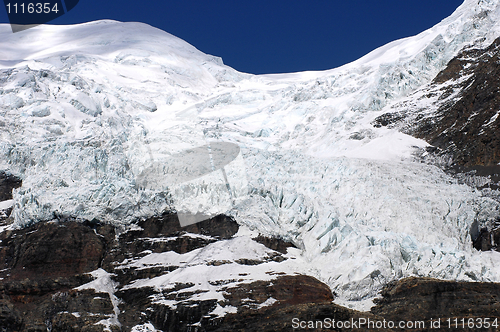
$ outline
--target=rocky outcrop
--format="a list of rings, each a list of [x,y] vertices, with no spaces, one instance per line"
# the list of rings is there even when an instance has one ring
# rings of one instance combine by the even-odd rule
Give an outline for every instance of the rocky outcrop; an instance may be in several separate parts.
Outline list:
[[[22,185],[22,180],[19,178],[11,174],[4,171],[0,171],[0,220],[0,226],[4,225],[9,216],[12,211],[12,206],[2,207],[1,202],[13,199],[12,193],[13,189],[18,188]]]
[[[296,246],[292,243],[288,241],[279,238],[271,237],[259,236],[255,238],[254,239],[254,240],[265,245],[267,247],[271,249],[282,253],[286,253],[288,248],[293,247],[291,248],[296,248]]]
[[[78,291],[74,288],[91,281],[92,277],[87,273],[99,268],[107,248],[107,239],[86,225],[74,222],[54,223],[39,223],[25,229],[0,233],[0,301],[2,309],[0,311],[0,325],[7,331],[46,331],[50,328],[54,331],[99,331],[90,325],[103,319],[107,319],[113,307],[108,294],[96,294],[91,290]],[[106,230],[111,226],[103,226]]]
[[[470,168],[476,166],[496,166],[500,161],[500,119],[499,115],[500,105],[500,38],[484,49],[473,48],[464,50],[448,63],[446,67],[435,78],[430,85],[408,99],[394,106],[394,112],[387,113],[380,116],[372,123],[377,127],[385,126],[400,128],[405,132],[425,140],[436,148],[434,152],[452,157],[453,164]],[[496,169],[496,174],[500,174],[500,169]],[[436,107],[435,112],[431,109]]]
[[[384,318],[368,313],[360,312],[330,303],[306,303],[287,306],[275,306],[258,310],[246,310],[242,311],[237,314],[227,316],[219,326],[212,331],[223,332],[231,332],[235,331],[246,332],[264,332],[287,331],[313,331],[317,332],[336,331],[367,331],[367,324],[369,320],[373,322],[383,322]],[[393,330],[383,327],[375,330],[383,332]],[[343,327],[347,321],[349,328]],[[359,323],[367,323],[362,325]]]
[[[246,331],[246,325],[251,326],[253,318],[255,326],[247,331],[261,331],[266,330],[258,326],[264,321],[270,326],[277,326],[266,316],[269,312],[266,308],[273,307],[271,311],[283,314],[285,308],[292,307],[303,304],[309,304],[309,310],[314,311],[313,307],[323,305],[330,306],[333,299],[331,291],[327,286],[316,279],[308,276],[298,275],[279,277],[271,282],[259,281],[238,287],[225,289],[225,296],[228,301],[227,305],[237,308],[238,312],[221,318],[209,313],[217,306],[217,301],[204,301],[198,306],[179,306],[174,310],[157,305],[153,307],[149,320],[159,329],[165,331]],[[288,317],[281,316],[281,321],[291,329],[293,310],[290,310]],[[198,325],[198,330],[194,329]]]
[[[314,331],[340,331],[345,330],[331,323],[339,320],[343,322],[354,320],[359,323],[359,319],[384,320],[369,313],[364,313],[342,307],[332,303],[333,297],[329,288],[324,284],[313,278],[306,276],[285,276],[277,279],[271,283],[257,282],[235,289],[228,289],[230,303],[239,307],[238,313],[225,316],[216,327],[206,327],[207,331],[227,332],[232,331],[252,332],[269,331],[287,331],[292,330],[305,331],[299,326],[305,326]],[[270,298],[276,301],[269,306],[256,305],[251,302],[262,303]],[[353,331],[365,331],[365,328],[354,328]],[[309,324],[313,324],[315,328],[311,329]],[[240,301],[246,297],[245,303]],[[381,329],[382,332],[390,329]]]
[[[38,223],[28,228],[0,233],[0,326],[6,331],[103,331],[106,327],[114,331],[131,331],[132,327],[149,322],[162,331],[211,331],[232,326],[231,318],[225,323],[225,317],[213,312],[221,304],[215,299],[180,301],[179,292],[192,286],[191,282],[179,283],[167,290],[160,290],[150,287],[124,287],[138,280],[148,280],[175,271],[179,266],[124,267],[123,262],[137,260],[149,254],[170,252],[182,254],[205,248],[209,244],[230,239],[235,235],[239,227],[231,218],[221,216],[196,224],[181,228],[175,214],[165,214],[161,216],[138,221],[131,231],[119,230],[94,220],[90,222],[78,222],[74,220],[59,220]],[[225,294],[225,305],[246,313],[250,317],[255,317],[254,312],[270,307],[283,309],[292,306],[308,304],[307,310],[311,311],[315,305],[329,305],[333,299],[330,289],[324,284],[312,277],[299,275],[284,275],[279,273],[271,280],[259,280],[239,286],[224,286],[228,282],[221,280],[221,292]],[[271,251],[275,253],[255,260],[237,260],[239,265],[257,265],[269,260],[279,262],[286,260],[279,251]],[[259,237],[259,241],[284,253],[291,244],[281,240]],[[111,290],[102,288],[105,283],[95,274],[96,270],[110,277]],[[169,306],[152,300],[159,295],[164,299],[178,301],[177,306]],[[222,261],[207,262],[216,265],[229,263]],[[189,291],[181,296],[189,298]],[[97,279],[99,286],[93,285]]]
[[[19,178],[11,174],[4,171],[0,171],[0,202],[3,201],[7,200],[12,199],[12,190],[15,188],[19,188],[22,184],[22,180]]]
[[[425,322],[425,328],[411,330],[419,331],[448,331],[452,330],[469,331],[500,331],[500,284],[494,283],[475,283],[439,280],[427,278],[408,278],[389,284],[382,292],[382,298],[376,301],[377,305],[371,309],[371,312],[388,320],[399,321]],[[489,318],[490,327],[484,326],[485,318]],[[441,328],[437,328],[437,322],[440,318]],[[435,328],[431,328],[431,320],[435,323]]]
[[[39,276],[49,277],[53,276],[66,277],[89,272],[99,268],[106,251],[106,238],[95,233],[93,229],[77,222],[60,223],[54,222],[52,223],[39,223],[29,228],[15,231],[8,231],[2,234],[2,246],[0,250],[0,259],[4,264],[4,268],[9,269],[9,275],[18,279]],[[111,234],[115,233],[110,226],[101,227],[111,229]]]
[[[224,304],[214,299],[198,300],[190,299],[194,294],[188,291],[193,286],[192,282],[178,283],[167,290],[159,291],[151,287],[129,288],[118,290],[116,294],[122,301],[120,306],[122,327],[127,330],[136,325],[149,322],[162,331],[217,331],[226,319],[213,312],[221,305],[234,308],[239,311],[244,310],[256,311],[269,305],[283,308],[291,305],[309,303],[330,303],[333,299],[330,288],[313,277],[298,275],[294,276],[278,274],[272,281],[258,281],[242,284],[236,287],[223,286],[235,280],[220,280],[221,292],[225,299]],[[188,253],[198,249],[202,249],[215,242],[232,238],[240,227],[230,218],[222,216],[196,224],[181,229],[176,215],[167,214],[160,217],[143,220],[137,223],[141,230],[130,231],[120,236],[118,249],[104,260],[104,267],[115,272],[115,280],[124,286],[136,280],[157,277],[176,270],[180,266],[158,266],[124,269],[115,264],[125,259],[132,260],[147,253],[175,252],[179,254]],[[234,262],[239,265],[255,266],[268,261],[280,262],[287,259],[281,254],[286,252],[286,248],[294,245],[285,241],[259,236],[256,241],[275,251],[272,255],[256,259],[239,259]],[[174,307],[150,300],[153,298],[161,298],[164,302],[177,301]],[[214,260],[206,263],[209,265],[222,266],[231,262]]]
[[[447,67],[437,75],[433,83],[438,85],[447,82],[460,82],[461,91],[456,99],[442,105],[435,117],[429,118],[419,124],[415,132],[416,136],[426,139],[429,143],[453,154],[456,163],[465,166],[496,166],[500,161],[500,134],[498,130],[500,123],[499,113],[500,109],[500,39],[498,39],[486,49],[478,49],[466,50],[450,61]],[[456,86],[451,86],[444,90],[442,97],[452,93]]]
[[[331,303],[334,299],[331,291],[328,286],[314,278],[302,275],[292,276],[288,276],[279,277],[271,282],[259,281],[247,284],[234,288],[229,288],[225,290],[228,294],[226,297],[231,305],[238,307],[244,307],[253,308],[258,307],[267,300],[272,299],[272,305],[281,306],[286,306],[307,303]]]
[[[491,229],[486,228],[482,228],[477,235],[477,237],[473,239],[473,245],[477,250],[486,251],[493,250],[500,251],[500,226],[497,222]]]

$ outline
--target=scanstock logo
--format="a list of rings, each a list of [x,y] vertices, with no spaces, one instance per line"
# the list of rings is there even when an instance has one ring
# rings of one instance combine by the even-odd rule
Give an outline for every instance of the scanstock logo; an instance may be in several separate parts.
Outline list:
[[[49,22],[63,15],[73,9],[78,4],[79,0],[58,0],[54,1],[40,0],[19,1],[15,0],[4,0],[5,7],[13,33],[28,29],[35,26]]]

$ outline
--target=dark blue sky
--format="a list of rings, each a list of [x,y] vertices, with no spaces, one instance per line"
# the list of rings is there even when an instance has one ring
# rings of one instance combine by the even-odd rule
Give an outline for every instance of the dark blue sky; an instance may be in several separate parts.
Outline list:
[[[80,0],[79,4],[67,14],[49,23],[52,24],[71,24],[103,19],[144,22],[182,38],[203,52],[222,57],[226,64],[240,71],[258,74],[330,69],[355,60],[372,50],[391,41],[416,34],[434,25],[450,15],[464,0],[351,0],[347,1],[329,0],[180,0],[119,1],[115,0]],[[6,8],[0,8],[0,23],[8,23]]]

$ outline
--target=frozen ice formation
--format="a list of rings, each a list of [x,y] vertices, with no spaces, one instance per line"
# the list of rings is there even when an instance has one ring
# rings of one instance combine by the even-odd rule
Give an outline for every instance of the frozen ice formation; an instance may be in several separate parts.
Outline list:
[[[166,155],[160,160],[155,159],[150,149],[151,159],[150,166],[146,168],[136,177],[136,185],[141,189],[161,190],[169,192],[172,196],[174,206],[181,226],[186,226],[210,219],[231,209],[235,199],[246,195],[248,191],[244,164],[240,155],[240,149],[237,144],[225,142],[213,142],[206,145],[184,150],[179,153],[171,155]],[[217,192],[216,196],[212,195],[213,190]]]
[[[365,309],[384,283],[399,277],[413,275],[465,280],[500,281],[499,256],[495,253],[479,253],[471,248],[469,231],[473,222],[487,222],[498,216],[499,204],[467,186],[459,184],[436,167],[412,162],[412,152],[428,143],[392,129],[372,127],[371,121],[430,80],[464,47],[486,45],[500,35],[500,0],[466,0],[452,15],[422,34],[392,42],[351,63],[328,71],[256,76],[238,72],[172,35],[143,24],[101,21],[71,26],[40,26],[12,35],[9,25],[0,25],[0,168],[23,178],[23,186],[14,190],[13,209],[14,227],[21,227],[43,220],[65,217],[96,219],[124,227],[138,218],[158,214],[165,210],[188,210],[208,214],[223,212],[234,216],[238,223],[264,234],[280,236],[294,241],[301,248],[303,260],[293,271],[314,275],[331,286],[339,296],[338,301]],[[159,175],[156,186],[144,186],[143,180],[152,174],[146,170],[188,150],[213,142],[237,144],[241,154],[224,169],[239,193],[232,198],[220,171],[177,191]]]

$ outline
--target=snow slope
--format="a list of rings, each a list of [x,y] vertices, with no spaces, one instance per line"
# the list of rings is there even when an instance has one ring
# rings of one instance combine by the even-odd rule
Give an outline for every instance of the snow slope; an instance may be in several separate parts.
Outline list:
[[[479,253],[470,248],[469,230],[473,221],[486,222],[498,216],[498,204],[450,178],[437,167],[412,162],[412,152],[428,144],[395,130],[374,127],[369,123],[392,105],[430,81],[462,48],[473,45],[486,45],[500,35],[500,0],[466,0],[450,17],[419,35],[390,43],[347,65],[327,71],[255,76],[238,72],[224,65],[220,59],[202,53],[180,39],[144,24],[101,21],[72,26],[39,26],[13,35],[7,25],[0,25],[0,170],[7,170],[23,178],[23,186],[15,190],[13,215],[16,228],[38,221],[69,216],[85,219],[98,219],[124,227],[137,218],[160,213],[166,209],[182,210],[184,202],[194,202],[202,212],[210,208],[233,215],[240,224],[264,234],[278,235],[291,240],[301,247],[303,260],[290,270],[314,275],[331,286],[341,301],[363,309],[387,281],[409,275],[428,276],[451,279],[500,281],[499,256],[493,253]],[[177,189],[163,182],[144,188],[137,183],[138,176],[152,164],[168,163],[169,157],[184,150],[204,145],[211,141],[238,143],[241,149],[240,158],[226,172],[200,178]],[[232,189],[230,197],[222,177],[227,177]]]

